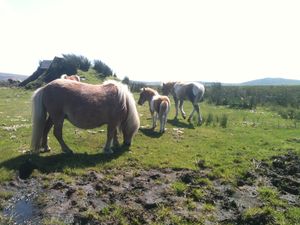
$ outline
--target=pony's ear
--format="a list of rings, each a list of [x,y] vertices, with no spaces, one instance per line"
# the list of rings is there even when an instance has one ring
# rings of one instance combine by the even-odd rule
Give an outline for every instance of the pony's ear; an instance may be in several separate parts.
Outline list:
[[[143,88],[140,89],[141,92],[145,90],[144,86]]]

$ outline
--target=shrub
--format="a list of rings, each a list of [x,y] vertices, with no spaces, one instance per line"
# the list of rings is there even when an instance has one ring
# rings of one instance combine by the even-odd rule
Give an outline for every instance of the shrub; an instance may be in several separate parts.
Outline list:
[[[187,190],[188,187],[185,183],[181,182],[174,182],[172,185],[173,190],[175,191],[177,195],[181,196],[184,195],[184,194]]]
[[[226,114],[223,114],[221,117],[220,121],[220,125],[222,128],[226,128],[227,127],[228,117]]]
[[[206,126],[209,126],[213,121],[213,114],[211,113],[209,113],[206,120],[205,121]]]
[[[77,69],[79,69],[83,71],[88,71],[91,65],[91,63],[86,57],[79,55],[81,56],[78,56],[74,54],[63,54],[63,56],[66,61],[67,62],[72,65]]]
[[[112,69],[100,60],[94,60],[94,64],[93,69],[94,69],[99,73],[103,75],[105,77],[112,76],[113,74],[113,73]]]

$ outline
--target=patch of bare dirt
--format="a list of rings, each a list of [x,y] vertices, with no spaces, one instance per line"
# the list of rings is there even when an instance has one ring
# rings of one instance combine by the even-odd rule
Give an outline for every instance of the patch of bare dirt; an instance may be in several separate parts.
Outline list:
[[[118,169],[108,169],[100,172],[89,171],[82,176],[75,177],[73,182],[67,183],[62,180],[49,180],[44,177],[30,178],[26,180],[18,179],[12,182],[7,182],[1,187],[1,191],[9,191],[15,194],[4,207],[3,214],[12,218],[18,224],[41,224],[44,219],[50,221],[54,219],[69,224],[119,224],[125,221],[130,224],[147,224],[155,222],[167,224],[173,224],[177,221],[199,224],[228,224],[266,224],[273,219],[271,215],[262,213],[246,219],[242,216],[245,210],[254,207],[262,207],[264,204],[258,196],[259,185],[263,185],[273,187],[279,190],[281,198],[288,202],[292,206],[300,206],[299,194],[300,162],[297,155],[290,153],[288,155],[272,157],[272,163],[254,161],[254,168],[237,179],[236,185],[225,183],[218,179],[211,176],[211,169],[206,167],[204,161],[199,162],[199,170],[175,169],[142,169],[128,168],[124,170]],[[23,198],[25,206],[30,209],[27,215],[21,215],[17,205]],[[185,188],[181,192],[176,191],[175,183],[182,183]]]

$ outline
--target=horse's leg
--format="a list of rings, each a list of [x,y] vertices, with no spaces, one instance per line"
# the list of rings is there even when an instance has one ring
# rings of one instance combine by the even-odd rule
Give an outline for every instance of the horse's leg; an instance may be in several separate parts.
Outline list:
[[[118,139],[118,137],[117,132],[118,134],[117,129],[115,129],[113,140],[113,145],[114,147],[119,148],[120,146]]]
[[[175,96],[174,98],[175,106],[175,111],[176,109],[175,114],[175,118],[173,119],[177,120],[178,118],[178,100]]]
[[[111,144],[112,146],[113,139],[115,135],[116,129],[116,127],[109,124],[107,127],[107,138],[106,143],[104,147],[104,152],[105,154],[109,154],[113,153],[112,149],[111,148]]]
[[[193,110],[190,115],[188,119],[188,122],[191,123],[195,110],[196,112],[195,106],[193,103]]]
[[[43,133],[42,142],[42,147],[44,150],[44,152],[47,152],[51,150],[51,149],[48,145],[48,134],[53,125],[53,122],[51,118],[50,117],[49,115],[48,118],[49,119],[47,119]]]
[[[180,100],[180,102],[179,107],[183,118],[186,119],[186,114],[183,109],[183,100]]]
[[[160,131],[158,132],[162,133],[163,127],[163,115],[161,114],[158,115],[159,119],[160,127]]]
[[[154,130],[156,126],[156,123],[158,114],[155,112],[151,113],[152,115],[152,128],[150,128]]]
[[[165,129],[165,125],[167,120],[167,113],[165,112],[161,115],[160,120],[160,133],[164,133]]]
[[[194,109],[195,109],[198,115],[198,125],[201,125],[202,123],[202,118],[200,110],[200,106],[196,103],[194,105]]]
[[[62,131],[64,119],[64,116],[61,117],[61,118],[53,120],[54,126],[54,135],[58,141],[61,146],[63,152],[68,153],[73,153],[73,152],[65,143],[62,136]]]

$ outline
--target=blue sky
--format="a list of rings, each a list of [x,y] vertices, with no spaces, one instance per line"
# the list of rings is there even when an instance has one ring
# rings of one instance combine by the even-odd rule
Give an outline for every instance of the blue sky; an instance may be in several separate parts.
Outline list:
[[[208,1],[194,0],[87,0],[0,0],[0,23],[1,27],[0,50],[0,72],[14,73],[29,75],[36,69],[40,60],[51,59],[55,56],[72,53],[85,56],[91,60],[100,59],[110,66],[120,78],[127,76],[133,80],[156,81],[179,80],[199,80],[206,81],[239,82],[267,77],[280,77],[294,79],[300,79],[300,32],[299,28],[300,16],[300,2],[296,1],[258,0],[247,1],[239,0],[212,0]]]

